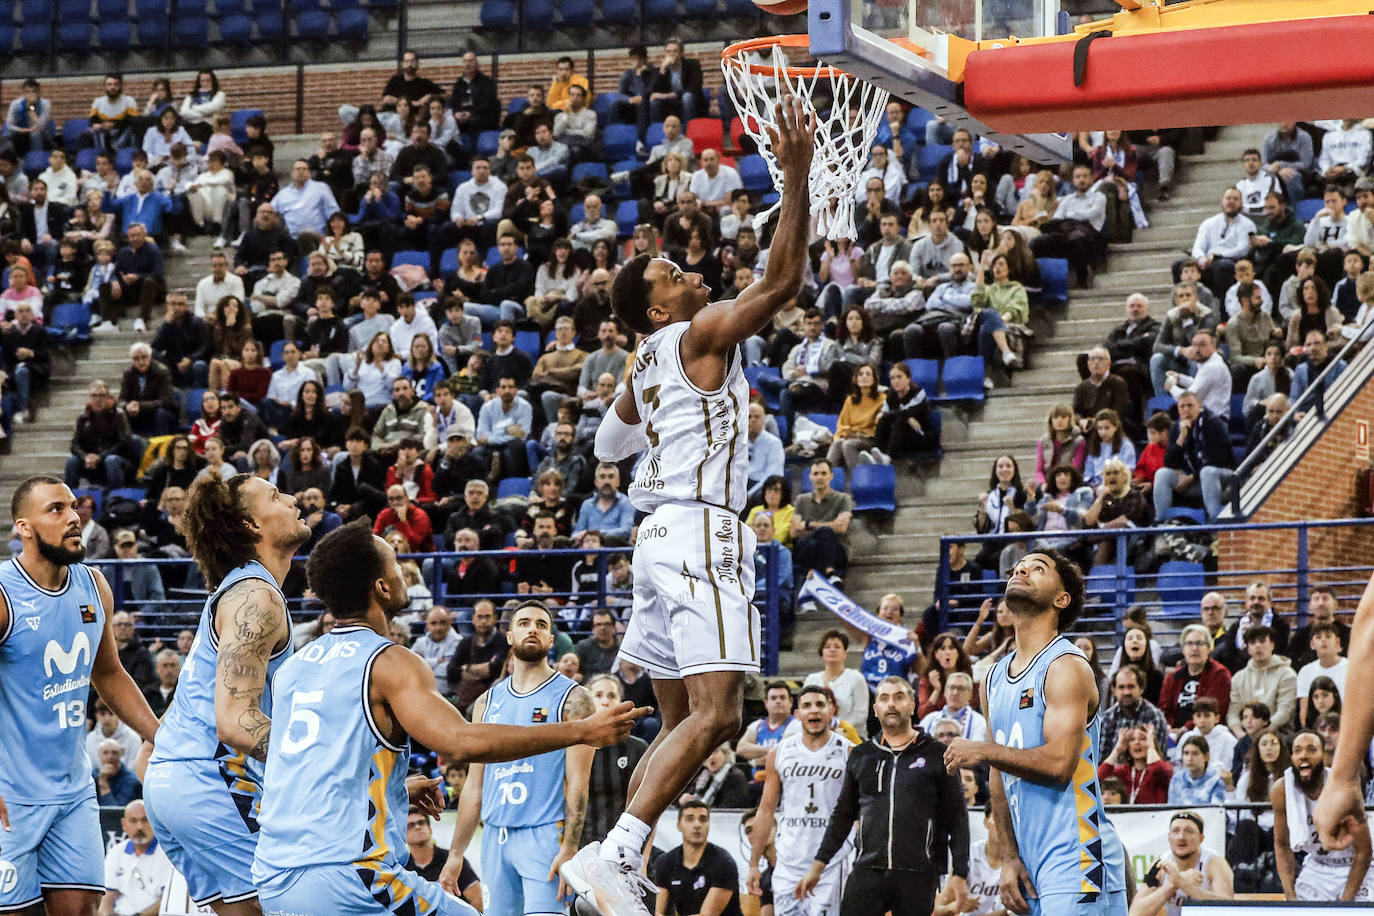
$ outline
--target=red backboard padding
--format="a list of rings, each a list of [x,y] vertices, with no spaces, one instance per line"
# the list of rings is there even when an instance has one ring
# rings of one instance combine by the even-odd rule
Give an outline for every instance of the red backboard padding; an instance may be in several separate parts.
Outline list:
[[[965,71],[965,107],[973,116],[1003,133],[1115,129],[1136,129],[1364,117],[1374,108],[1374,14],[1104,37],[1091,42],[1083,85],[1073,85],[1074,41],[977,51],[969,56]]]

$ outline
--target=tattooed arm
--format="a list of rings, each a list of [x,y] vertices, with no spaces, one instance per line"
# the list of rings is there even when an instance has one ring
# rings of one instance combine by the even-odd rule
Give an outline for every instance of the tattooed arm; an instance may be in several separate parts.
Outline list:
[[[573,857],[579,849],[587,812],[589,777],[596,749],[589,745],[575,745],[565,751],[565,775],[564,779],[565,809],[561,847],[551,866],[548,879],[553,880],[562,864]],[[561,719],[568,721],[588,718],[595,711],[590,693],[583,686],[574,686],[565,699]],[[560,876],[560,896],[567,891]]]
[[[215,624],[218,637],[218,660],[215,697],[217,736],[226,746],[265,762],[271,722],[260,706],[266,685],[268,659],[290,637],[287,614],[279,592],[259,581],[248,579],[233,586],[220,600],[215,613]]]

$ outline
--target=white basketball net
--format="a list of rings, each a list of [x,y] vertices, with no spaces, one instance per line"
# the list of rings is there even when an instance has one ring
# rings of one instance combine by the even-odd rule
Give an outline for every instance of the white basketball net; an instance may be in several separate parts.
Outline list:
[[[763,54],[762,66],[772,74],[757,73],[750,67],[760,65],[746,49],[721,59],[725,83],[746,131],[753,137],[779,194],[783,189],[783,175],[772,149],[766,126],[777,128],[773,113],[782,92],[802,99],[807,113],[815,112],[813,94],[819,84],[828,83],[833,101],[827,117],[817,113],[814,155],[808,177],[816,234],[829,239],[855,237],[854,216],[857,184],[866,164],[889,97],[889,92],[834,68],[808,77],[790,75],[785,51],[775,43]],[[759,232],[780,203],[755,216],[754,225]],[[848,123],[851,107],[857,112],[857,123]]]

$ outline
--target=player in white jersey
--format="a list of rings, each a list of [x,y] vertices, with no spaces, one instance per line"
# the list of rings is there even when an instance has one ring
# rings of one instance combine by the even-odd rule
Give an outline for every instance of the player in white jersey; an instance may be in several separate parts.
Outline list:
[[[1192,811],[1179,811],[1171,816],[1169,834],[1170,854],[1156,861],[1144,879],[1149,888],[1138,891],[1130,907],[1130,916],[1180,916],[1182,904],[1187,900],[1233,900],[1234,896],[1232,869],[1223,856],[1203,847],[1204,833],[1203,819]]]
[[[825,688],[814,684],[801,690],[795,715],[802,731],[784,738],[765,755],[763,795],[759,807],[751,842],[749,884],[752,894],[761,894],[759,863],[776,822],[776,859],[771,879],[775,916],[837,916],[853,849],[844,847],[831,861],[811,895],[803,897],[795,892],[812,864],[844,782],[845,766],[852,745],[846,738],[829,731],[834,709]]]
[[[807,113],[802,101],[788,96],[776,107],[771,146],[785,176],[779,215],[764,276],[732,301],[711,302],[700,274],[686,273],[666,258],[635,257],[620,270],[612,292],[612,310],[628,327],[645,336],[636,353],[630,382],[597,428],[595,451],[601,461],[619,461],[644,452],[628,495],[637,509],[651,513],[640,523],[634,558],[633,613],[621,647],[621,658],[649,670],[663,715],[663,728],[632,776],[627,808],[603,842],[590,844],[562,867],[562,875],[579,896],[606,916],[647,916],[637,875],[651,828],[714,749],[739,734],[745,674],[759,670],[759,622],[753,605],[754,535],[738,518],[746,500],[748,451],[746,411],[749,385],[743,374],[741,343],[762,330],[800,291],[810,229],[809,170],[814,149],[815,115]]]
[[[1322,847],[1331,850],[1342,849],[1361,837],[1369,837],[1361,777],[1374,734],[1374,666],[1357,664],[1349,667],[1343,698],[1340,733],[1324,788],[1314,808],[1313,815]],[[1358,606],[1350,634],[1348,659],[1374,659],[1374,577],[1371,577]]]
[[[1315,731],[1301,730],[1294,735],[1291,746],[1291,766],[1271,789],[1270,798],[1274,816],[1274,842],[1276,865],[1286,899],[1308,902],[1370,901],[1370,888],[1365,884],[1371,858],[1371,842],[1368,829],[1357,833],[1352,843],[1342,849],[1326,849],[1321,842],[1313,818],[1313,807],[1326,782],[1323,741]],[[1306,853],[1299,872],[1296,860],[1296,852]]]
[[[12,494],[11,513],[23,550],[0,566],[0,738],[5,744],[0,766],[0,912],[46,912],[52,916],[94,916],[104,890],[103,847],[95,789],[85,751],[86,703],[91,687],[122,720],[149,742],[159,725],[145,698],[120,662],[109,620],[113,609],[113,593],[101,572],[80,562],[85,556],[74,494],[60,478],[39,475],[23,481]]]
[[[991,810],[988,806],[984,811],[984,827],[987,833],[986,839],[970,843],[966,903],[962,913],[957,906],[957,895],[948,880],[937,896],[933,916],[1007,916],[1000,897],[1000,879],[1002,864],[1001,842]]]

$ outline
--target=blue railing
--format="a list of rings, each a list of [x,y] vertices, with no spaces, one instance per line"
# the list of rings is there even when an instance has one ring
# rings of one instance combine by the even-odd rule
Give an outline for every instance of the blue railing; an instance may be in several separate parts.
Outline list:
[[[556,599],[566,605],[575,598],[577,606],[586,610],[573,621],[560,621],[573,637],[588,635],[591,611],[610,606],[619,618],[628,620],[631,597],[630,589],[617,589],[607,573],[610,557],[628,554],[627,548],[602,548],[594,550],[564,549],[542,551],[492,550],[466,553],[453,551],[402,555],[400,559],[419,563],[433,603],[455,611],[455,624],[462,634],[470,632],[470,613],[473,603],[487,597],[499,607],[508,600],[521,597],[512,580],[501,592],[477,594],[448,593],[446,579],[448,569],[461,558],[487,557],[497,564],[499,570],[517,560],[523,563],[556,557],[583,558],[593,555],[597,558],[597,589],[593,594],[561,590],[533,597]],[[179,629],[194,628],[208,593],[189,559],[93,560],[106,576],[114,592],[116,609],[138,613],[141,638],[172,644]],[[780,609],[789,586],[777,580],[777,543],[760,546],[766,563],[764,576],[756,583],[754,603],[761,615],[761,665],[764,675],[776,674],[778,667]],[[130,569],[138,566],[183,571],[192,584],[185,588],[168,589],[163,600],[133,600],[126,597]],[[299,623],[319,611],[307,598],[290,599],[289,608]],[[306,559],[298,556],[292,564],[301,573]]]
[[[942,535],[935,593],[941,630],[971,624],[983,598],[1000,596],[1003,584],[995,570],[985,576],[982,587],[961,586],[951,593],[948,548],[953,541],[965,544],[965,555],[972,557],[982,544],[1030,543],[1043,536],[1061,549],[1071,542],[1113,540],[1113,562],[1085,570],[1086,601],[1072,635],[1100,635],[1108,630],[1120,636],[1122,617],[1132,605],[1146,605],[1157,616],[1185,621],[1198,618],[1198,600],[1204,592],[1216,591],[1230,599],[1242,594],[1252,581],[1263,580],[1270,585],[1275,607],[1300,624],[1305,622],[1309,588],[1318,583],[1332,587],[1340,598],[1358,598],[1374,568],[1369,562],[1311,564],[1311,556],[1339,555],[1341,535],[1374,527],[1374,519],[1359,518],[1246,524],[1191,524],[1105,530],[1088,529],[1062,534],[1023,533],[978,535]],[[1292,565],[1281,565],[1263,556],[1230,557],[1225,568],[1215,568],[1215,548],[1206,543],[1224,535],[1242,535],[1253,532],[1288,532],[1291,536]],[[1197,559],[1170,558],[1139,573],[1133,561],[1161,535],[1176,535],[1195,545]]]

